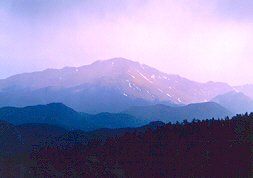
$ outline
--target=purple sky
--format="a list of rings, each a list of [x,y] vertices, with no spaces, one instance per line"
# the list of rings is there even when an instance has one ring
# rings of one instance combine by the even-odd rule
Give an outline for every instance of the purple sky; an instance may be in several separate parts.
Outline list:
[[[153,66],[167,73],[178,74],[197,81],[223,81],[235,85],[253,83],[253,74],[252,70],[253,62],[253,0],[139,0],[38,0],[0,0],[0,78],[4,78],[17,73],[27,72],[50,68],[60,68],[66,66],[79,66],[91,63],[96,60],[117,57],[123,57]]]

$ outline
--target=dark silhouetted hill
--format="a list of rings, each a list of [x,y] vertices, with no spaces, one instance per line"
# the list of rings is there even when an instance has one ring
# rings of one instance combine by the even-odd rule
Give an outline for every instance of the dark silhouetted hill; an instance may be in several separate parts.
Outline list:
[[[79,113],[68,107],[60,103],[53,103],[53,104],[33,106],[26,107],[22,108],[8,107],[0,108],[0,120],[4,120],[13,124],[17,125],[31,123],[36,123],[53,125],[65,128],[65,129],[74,130],[79,129],[87,131],[91,130],[95,130],[101,128],[114,128],[133,127],[137,127],[148,123],[126,114],[122,114],[104,113],[94,115],[82,113]]]

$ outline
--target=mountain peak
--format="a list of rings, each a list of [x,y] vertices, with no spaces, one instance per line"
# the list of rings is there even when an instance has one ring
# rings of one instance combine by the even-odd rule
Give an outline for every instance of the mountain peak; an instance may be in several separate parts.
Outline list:
[[[105,60],[100,60],[96,61],[93,63],[91,64],[94,65],[108,65],[108,64],[112,66],[122,66],[126,67],[129,66],[133,66],[140,65],[140,63],[135,61],[132,61],[132,60],[120,57],[115,57],[117,58],[113,58]]]
[[[106,60],[103,61],[113,62],[117,62],[128,63],[139,63],[132,60],[121,57],[116,57],[114,58],[113,58]]]
[[[55,102],[61,102],[79,111],[94,113],[107,111],[112,112],[121,111],[132,105],[166,103],[185,104],[208,101],[216,96],[233,90],[233,87],[222,83],[203,83],[195,82],[179,76],[167,74],[149,66],[127,59],[120,57],[98,61],[91,64],[80,67],[76,67],[60,69],[49,70],[27,74],[22,74],[0,81],[0,95],[6,91],[9,95],[0,101],[0,106],[22,106],[44,104]],[[30,98],[26,98],[29,94]]]

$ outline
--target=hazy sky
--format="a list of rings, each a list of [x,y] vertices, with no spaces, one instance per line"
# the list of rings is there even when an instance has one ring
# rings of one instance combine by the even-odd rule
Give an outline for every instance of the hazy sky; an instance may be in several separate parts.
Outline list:
[[[253,0],[248,0],[0,0],[0,78],[4,78],[17,73],[34,71],[49,68],[60,68],[64,66],[78,66],[88,64],[96,60],[117,57],[128,58],[157,68],[167,73],[178,74],[197,81],[223,81],[235,85],[249,83],[253,83]]]

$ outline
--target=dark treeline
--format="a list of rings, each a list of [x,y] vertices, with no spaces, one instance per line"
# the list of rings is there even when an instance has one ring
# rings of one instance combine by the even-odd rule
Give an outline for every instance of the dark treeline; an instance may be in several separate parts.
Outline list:
[[[128,133],[123,136],[110,139],[102,144],[97,141],[93,141],[86,145],[76,145],[69,148],[49,147],[27,154],[16,155],[15,157],[2,158],[3,165],[2,166],[2,175],[5,177],[11,176],[38,177],[251,177],[253,174],[252,150],[253,136],[253,114],[236,115],[233,119],[215,120],[203,120],[205,121],[194,120],[190,123],[186,121],[182,123],[172,124],[167,124],[155,130],[150,129],[143,133]]]

